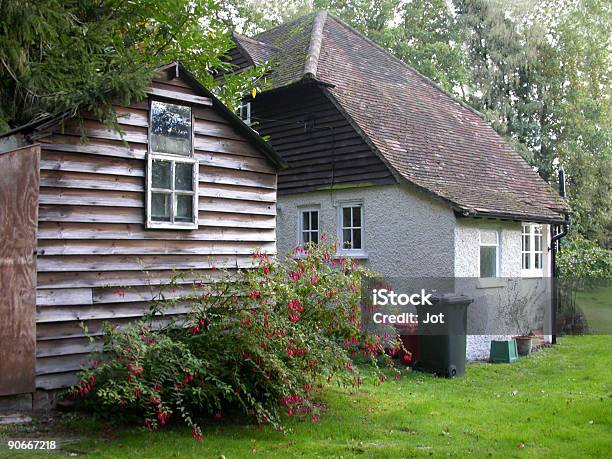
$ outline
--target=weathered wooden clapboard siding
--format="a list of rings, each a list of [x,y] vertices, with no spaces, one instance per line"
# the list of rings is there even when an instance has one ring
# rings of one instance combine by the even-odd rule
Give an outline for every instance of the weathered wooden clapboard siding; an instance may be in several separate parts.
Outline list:
[[[87,335],[100,336],[103,322],[108,320],[122,327],[149,310],[152,300],[161,298],[162,286],[181,271],[185,274],[174,290],[163,294],[165,300],[192,293],[194,281],[213,280],[221,275],[220,270],[253,267],[252,252],[257,249],[275,253],[276,193],[276,170],[269,160],[212,108],[205,105],[193,106],[195,156],[199,162],[199,228],[193,231],[145,230],[145,173],[148,133],[148,101],[115,107],[122,131],[121,135],[99,122],[90,114],[85,114],[82,122],[67,121],[50,135],[41,139],[41,158],[38,229],[37,328],[37,387],[48,389],[62,387],[74,383],[76,370],[88,363],[90,351],[99,349],[100,341],[90,342],[80,323],[87,324]],[[152,85],[153,94],[175,97],[185,103],[204,101],[183,79],[169,79],[162,75]],[[188,311],[189,303],[178,302],[167,309],[168,320]]]
[[[255,128],[262,136],[269,136],[270,142],[289,164],[288,169],[279,173],[278,180],[278,191],[282,194],[288,194],[327,188],[336,184],[363,183],[383,184],[395,181],[387,168],[318,86],[299,86],[291,89],[283,90],[283,95],[263,93],[252,101],[252,118],[256,123]]]

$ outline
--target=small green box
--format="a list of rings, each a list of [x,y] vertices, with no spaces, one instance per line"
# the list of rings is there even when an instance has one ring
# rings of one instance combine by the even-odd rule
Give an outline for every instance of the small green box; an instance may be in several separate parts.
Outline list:
[[[510,363],[515,362],[518,358],[518,354],[516,341],[513,339],[509,340],[503,341],[497,341],[495,340],[491,341],[490,361],[494,363]]]

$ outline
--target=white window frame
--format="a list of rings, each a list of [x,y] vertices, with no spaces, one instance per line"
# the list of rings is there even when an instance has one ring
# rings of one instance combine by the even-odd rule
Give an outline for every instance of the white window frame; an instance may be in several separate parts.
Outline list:
[[[354,258],[367,258],[365,238],[365,228],[366,224],[365,215],[365,211],[363,201],[344,201],[338,203],[337,208],[337,241],[338,239],[337,255],[342,256],[346,256]],[[357,249],[344,249],[343,232],[344,229],[354,229],[357,227],[343,227],[343,208],[358,207],[361,209],[361,225],[360,229],[361,233],[361,248]]]
[[[320,207],[316,206],[309,206],[307,207],[298,207],[298,228],[297,239],[298,245],[303,246],[307,243],[305,242],[303,236],[304,231],[303,226],[303,214],[307,212],[309,213],[313,212],[317,212],[317,230],[306,230],[310,233],[317,232],[317,241],[320,242],[321,229],[320,224]],[[312,223],[310,226],[312,227]]]
[[[522,277],[543,277],[544,269],[544,230],[543,225],[531,223],[523,223],[521,230],[521,273]],[[524,239],[526,235],[529,239],[529,250],[525,250]],[[536,267],[536,255],[540,254],[540,268]],[[526,254],[528,255],[529,265],[527,268],[523,262]],[[536,238],[540,238],[539,250],[536,250]],[[537,231],[538,228],[540,231],[538,235]]]
[[[251,102],[243,102],[238,108],[237,113],[239,117],[246,125],[251,126],[252,122],[251,121]]]
[[[499,230],[492,228],[483,228],[479,230],[478,263],[478,274],[479,278],[484,279],[492,279],[490,278],[485,278],[481,277],[481,247],[496,247],[495,271],[495,275],[491,278],[498,278],[500,275],[500,234]],[[495,233],[496,237],[496,244],[484,243],[482,240],[482,236],[483,232],[491,232]]]
[[[145,199],[146,217],[146,228],[151,229],[182,229],[189,230],[198,228],[198,189],[199,163],[194,157],[194,130],[195,124],[192,106],[176,103],[181,101],[150,99],[149,108],[149,126],[151,126],[151,106],[153,102],[157,102],[178,105],[189,106],[191,113],[191,149],[190,156],[187,156],[151,151],[151,133],[152,129],[149,130],[148,148],[146,174],[146,195]],[[159,160],[171,162],[171,188],[170,192],[172,199],[170,221],[157,221],[152,219],[151,197],[153,192],[158,191],[166,193],[170,191],[165,189],[159,190],[152,188],[152,165],[154,160]],[[175,168],[177,163],[192,164],[192,191],[175,190]],[[190,222],[175,222],[177,202],[177,195],[188,195],[192,196],[192,214],[193,220]]]

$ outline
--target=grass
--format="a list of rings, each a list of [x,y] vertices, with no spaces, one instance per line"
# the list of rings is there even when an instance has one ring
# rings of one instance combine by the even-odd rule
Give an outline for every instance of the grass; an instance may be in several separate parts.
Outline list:
[[[6,439],[23,437],[61,440],[62,436],[82,436],[78,442],[66,443],[58,454],[82,454],[92,457],[145,458],[213,458],[223,456],[227,458],[350,457],[384,458],[401,457],[466,457],[607,457],[612,449],[612,374],[610,370],[612,337],[606,336],[563,337],[557,346],[543,350],[510,365],[476,363],[468,365],[466,376],[455,380],[438,379],[413,372],[401,380],[375,384],[372,376],[357,395],[341,389],[327,391],[324,400],[328,408],[319,423],[288,419],[289,432],[285,434],[266,428],[249,425],[215,424],[204,429],[204,442],[195,442],[187,429],[179,428],[150,433],[140,427],[113,431],[112,426],[98,424],[90,419],[69,417],[51,429],[40,433],[33,427],[0,431],[0,458],[5,451]],[[21,457],[33,457],[30,451]]]
[[[576,304],[582,311],[586,318],[592,333],[608,334],[612,334],[612,286],[608,285],[604,287],[600,287],[578,292],[576,299]]]

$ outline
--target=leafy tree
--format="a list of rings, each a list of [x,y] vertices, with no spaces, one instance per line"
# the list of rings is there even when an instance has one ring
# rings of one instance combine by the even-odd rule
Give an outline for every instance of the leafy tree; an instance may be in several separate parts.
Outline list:
[[[218,4],[213,0],[141,0],[137,2],[110,0],[106,2],[45,0],[34,2],[20,2],[16,0],[1,0],[0,6],[0,132],[50,114],[68,112],[75,114],[82,109],[93,111],[103,120],[112,123],[114,115],[110,107],[111,101],[117,99],[125,103],[134,98],[142,98],[156,68],[178,59],[211,88],[216,85],[210,71],[224,67],[223,55],[233,46],[230,36],[218,14]],[[255,72],[231,76],[223,83],[228,87],[218,94],[230,99],[235,99],[235,92],[243,90],[257,80]]]

